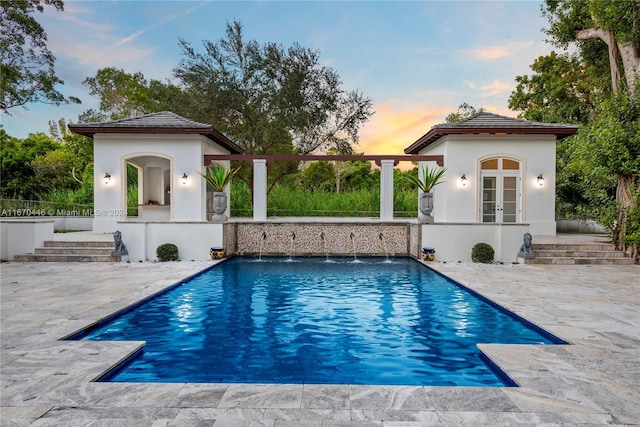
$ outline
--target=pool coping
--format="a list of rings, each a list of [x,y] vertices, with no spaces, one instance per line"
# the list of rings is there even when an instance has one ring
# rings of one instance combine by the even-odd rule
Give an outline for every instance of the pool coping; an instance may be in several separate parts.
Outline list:
[[[1,407],[3,423],[49,425],[87,425],[90,420],[126,420],[131,425],[201,424],[266,425],[467,425],[516,423],[535,425],[543,423],[640,424],[637,362],[640,351],[639,284],[633,284],[640,267],[532,266],[505,266],[431,265],[442,273],[573,344],[564,346],[482,344],[478,347],[520,384],[521,388],[352,386],[265,384],[120,384],[91,382],[99,370],[134,351],[140,343],[58,341],[64,334],[114,307],[120,307],[158,291],[211,263],[130,264],[87,265],[11,263],[2,264],[2,324]],[[75,291],[72,299],[59,292],[72,286]],[[531,293],[547,299],[531,301]],[[598,313],[588,314],[592,306],[601,308]],[[597,278],[604,284],[599,287],[592,284]],[[565,283],[564,292],[559,292],[558,285]]]

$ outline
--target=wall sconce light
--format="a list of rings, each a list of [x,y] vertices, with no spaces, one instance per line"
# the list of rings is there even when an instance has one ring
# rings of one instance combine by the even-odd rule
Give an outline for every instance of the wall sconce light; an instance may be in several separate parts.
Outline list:
[[[542,187],[544,184],[544,178],[542,174],[539,174],[537,178],[537,182],[540,187]]]
[[[464,188],[467,184],[467,179],[466,174],[463,174],[460,179],[461,184]]]
[[[111,175],[108,173],[106,173],[104,177],[104,182],[105,184],[109,184],[111,180]]]
[[[186,185],[188,178],[187,174],[185,173],[184,172],[182,178],[181,176],[182,184],[185,185]]]

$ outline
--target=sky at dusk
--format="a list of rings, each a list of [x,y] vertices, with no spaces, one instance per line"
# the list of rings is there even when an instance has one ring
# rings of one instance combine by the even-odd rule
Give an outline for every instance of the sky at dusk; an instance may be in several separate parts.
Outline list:
[[[226,23],[237,20],[243,25],[245,40],[255,40],[260,43],[275,42],[287,47],[295,43],[319,51],[321,62],[337,71],[346,90],[357,90],[373,100],[374,117],[361,128],[358,151],[368,154],[403,154],[403,150],[464,102],[498,114],[516,117],[518,112],[508,110],[508,99],[516,85],[515,76],[531,73],[530,66],[538,56],[547,54],[554,48],[545,41],[546,20],[541,15],[541,1],[410,1],[353,1],[349,2],[257,1],[67,1],[63,12],[48,11],[36,15],[48,35],[48,46],[56,58],[56,73],[66,83],[59,88],[64,95],[80,97],[82,105],[51,106],[42,104],[28,104],[28,109],[16,108],[1,116],[2,126],[9,135],[23,139],[30,133],[49,131],[48,121],[62,118],[75,123],[80,114],[90,108],[98,109],[98,100],[90,96],[82,81],[104,67],[116,67],[129,73],[142,72],[146,78],[177,81],[171,74],[182,58],[177,38],[182,37],[197,49],[202,49],[202,40],[215,41],[225,36]]]

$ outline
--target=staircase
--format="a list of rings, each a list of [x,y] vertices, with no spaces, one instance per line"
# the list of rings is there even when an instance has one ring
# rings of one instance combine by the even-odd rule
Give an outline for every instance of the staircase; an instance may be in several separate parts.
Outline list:
[[[620,251],[616,251],[613,244],[593,242],[577,242],[575,243],[545,243],[539,244],[533,243],[531,247],[535,258],[518,258],[519,262],[526,264],[583,265],[589,264],[608,265],[634,265],[634,259],[624,257],[624,253]]]
[[[121,256],[110,256],[114,248],[114,243],[109,241],[44,241],[44,248],[36,248],[34,254],[14,255],[14,261],[21,262],[121,262]]]

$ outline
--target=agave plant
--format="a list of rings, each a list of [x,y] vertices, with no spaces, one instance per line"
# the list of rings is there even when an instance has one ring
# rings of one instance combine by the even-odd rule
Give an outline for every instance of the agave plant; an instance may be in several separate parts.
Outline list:
[[[424,168],[418,170],[418,177],[414,177],[413,175],[405,175],[405,178],[410,182],[418,187],[422,192],[429,193],[435,185],[442,183],[442,178],[446,172],[447,168],[437,168],[429,169],[426,165],[422,167]]]
[[[238,172],[239,168],[233,169],[227,168],[224,164],[217,162],[213,162],[211,166],[206,168],[204,173],[198,172],[207,182],[210,185],[214,192],[223,192],[227,186],[231,181],[232,177]]]

